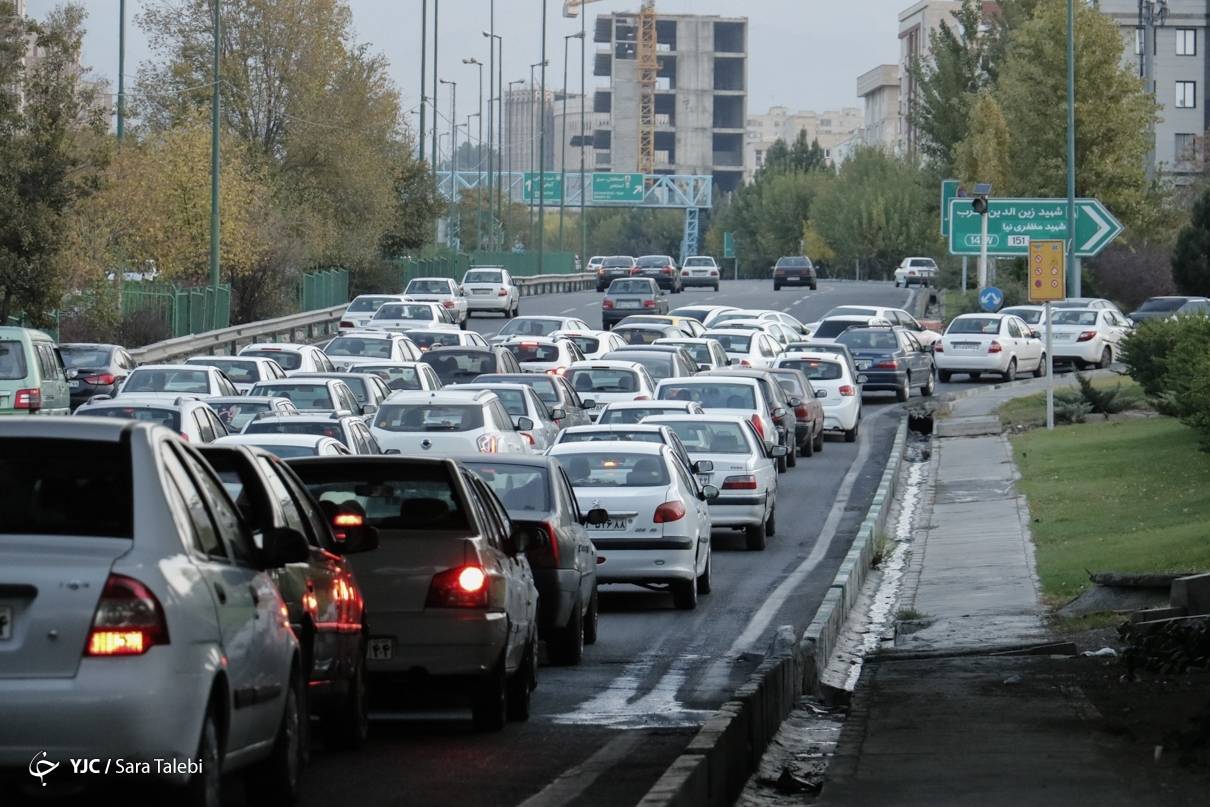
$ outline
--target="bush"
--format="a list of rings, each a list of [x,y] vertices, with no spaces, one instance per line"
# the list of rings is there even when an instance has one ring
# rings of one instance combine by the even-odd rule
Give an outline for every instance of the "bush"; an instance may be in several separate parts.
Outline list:
[[[1088,405],[1090,413],[1103,414],[1107,420],[1109,416],[1133,408],[1138,402],[1136,397],[1130,393],[1124,393],[1120,383],[1111,388],[1095,386],[1087,376],[1081,373],[1077,373],[1076,378],[1079,388],[1077,394],[1079,399]]]
[[[1154,400],[1159,411],[1178,418],[1201,434],[1204,448],[1210,451],[1210,318],[1197,316],[1147,322],[1127,339],[1124,360],[1131,376],[1140,383],[1147,395]]]
[[[1130,376],[1141,385],[1148,398],[1160,398],[1166,390],[1165,381],[1167,370],[1167,359],[1173,348],[1182,329],[1185,325],[1185,320],[1169,319],[1158,319],[1145,322],[1125,339],[1122,360]]]
[[[1092,408],[1084,400],[1057,393],[1055,404],[1055,422],[1060,423],[1067,423],[1071,424],[1084,423]]]

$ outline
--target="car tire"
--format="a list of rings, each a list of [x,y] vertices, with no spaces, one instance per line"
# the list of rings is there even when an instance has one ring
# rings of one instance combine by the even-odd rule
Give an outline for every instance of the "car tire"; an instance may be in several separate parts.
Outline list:
[[[773,286],[773,289],[775,292],[780,291],[781,287],[780,284],[775,283]]]
[[[531,694],[536,685],[537,659],[536,639],[532,638],[528,642],[520,666],[507,681],[506,714],[508,720],[518,722],[527,721],[530,716]]]
[[[719,290],[719,283],[718,285],[717,283],[713,285],[713,290],[716,294]]]
[[[499,731],[506,725],[508,712],[507,693],[503,654],[496,666],[479,681],[472,696],[472,719],[475,728],[480,731]]]
[[[1034,373],[1034,378],[1041,378],[1046,376],[1048,371],[1047,355],[1044,352],[1041,356],[1039,363]]]
[[[702,574],[697,578],[696,585],[696,590],[699,595],[703,595],[710,594],[712,589],[712,555],[708,553],[706,567]]]
[[[303,727],[306,717],[303,713],[303,702],[300,694],[301,684],[295,671],[287,690],[281,721],[269,756],[249,769],[245,777],[245,786],[250,804],[293,804],[297,799],[304,756],[302,744],[304,735]]]
[[[947,370],[939,370],[938,372],[939,380],[943,383],[949,383],[952,378],[952,373]]]
[[[792,441],[788,444],[789,453],[787,454],[786,461],[787,468],[793,468],[797,466],[798,460],[798,447],[796,442]]]
[[[801,452],[805,457],[809,458],[813,456],[815,451],[814,441],[813,437],[809,437],[801,446]]]
[[[896,402],[905,402],[909,400],[911,392],[911,382],[910,375],[906,377],[902,386],[896,389]]]
[[[1112,363],[1112,350],[1108,347],[1104,347],[1100,359],[1096,365],[1096,369],[1108,369]]]
[[[860,422],[854,424],[853,428],[844,431],[844,440],[848,443],[855,443],[859,437]]]
[[[585,640],[585,621],[582,601],[578,597],[573,605],[572,612],[567,625],[559,629],[548,645],[548,649],[553,662],[560,665],[569,666],[579,664],[583,656]]]
[[[1016,359],[1011,359],[1005,372],[1001,374],[1002,381],[1005,383],[1009,383],[1015,381],[1016,377],[1017,365]]]
[[[810,285],[810,290],[812,291],[816,291],[817,289],[817,282],[812,282]]]
[[[189,778],[186,790],[188,807],[221,807],[223,800],[221,771],[223,756],[218,718],[215,712],[216,706],[212,699],[205,713],[198,745],[197,758],[201,766],[200,771]]]
[[[814,438],[813,445],[813,452],[822,452],[824,448],[824,432],[822,426]]]
[[[900,287],[900,284],[897,280],[894,284],[895,289]]]
[[[586,644],[596,644],[599,633],[599,599],[597,587],[594,585],[593,591],[591,596],[588,610],[585,617],[585,622],[584,635]]]
[[[361,748],[367,739],[369,728],[367,688],[365,666],[365,647],[362,643],[356,669],[348,682],[348,690],[344,698],[330,711],[324,715],[322,723],[323,738],[326,746],[333,749],[354,750]]]
[[[749,525],[744,528],[744,533],[746,548],[750,551],[763,551],[767,545],[765,527],[762,522],[761,524]]]
[[[777,457],[777,469],[778,473],[785,473],[788,469],[789,465],[788,460],[788,456]]]
[[[670,586],[675,608],[679,610],[695,610],[698,602],[698,592],[696,579],[673,581]]]
[[[773,537],[776,533],[776,508],[775,505],[770,510],[769,514],[764,524],[764,534],[768,537]]]
[[[924,397],[932,397],[935,391],[935,387],[936,381],[934,372],[930,369],[927,382],[921,389],[921,395]]]

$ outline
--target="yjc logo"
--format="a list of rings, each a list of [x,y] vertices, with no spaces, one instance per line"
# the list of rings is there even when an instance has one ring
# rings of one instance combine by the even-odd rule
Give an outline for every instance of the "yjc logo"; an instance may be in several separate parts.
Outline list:
[[[47,760],[47,752],[41,751],[33,757],[28,768],[30,775],[39,778],[43,787],[47,785],[44,778],[59,767],[60,763]]]

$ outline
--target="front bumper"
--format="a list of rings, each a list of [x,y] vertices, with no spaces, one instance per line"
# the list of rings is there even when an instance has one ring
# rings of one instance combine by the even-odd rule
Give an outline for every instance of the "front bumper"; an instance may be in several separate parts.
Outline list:
[[[423,672],[431,676],[457,676],[478,674],[490,670],[499,659],[507,641],[508,621],[506,612],[448,608],[444,609],[427,609],[416,613],[380,612],[374,613],[370,622],[370,641],[388,638],[392,640],[392,657],[388,659],[367,659],[367,670],[370,674]]]

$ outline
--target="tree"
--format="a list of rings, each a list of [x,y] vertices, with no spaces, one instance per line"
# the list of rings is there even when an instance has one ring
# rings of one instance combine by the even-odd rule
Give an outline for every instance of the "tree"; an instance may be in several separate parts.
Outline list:
[[[1009,169],[1010,131],[998,104],[989,92],[981,92],[971,107],[966,138],[954,148],[954,166],[957,174],[968,188],[979,182],[989,182],[995,188],[1006,187]]]
[[[1179,233],[1172,261],[1172,275],[1178,289],[1182,294],[1202,296],[1210,295],[1210,191],[1206,191],[1194,204],[1190,221]]]

